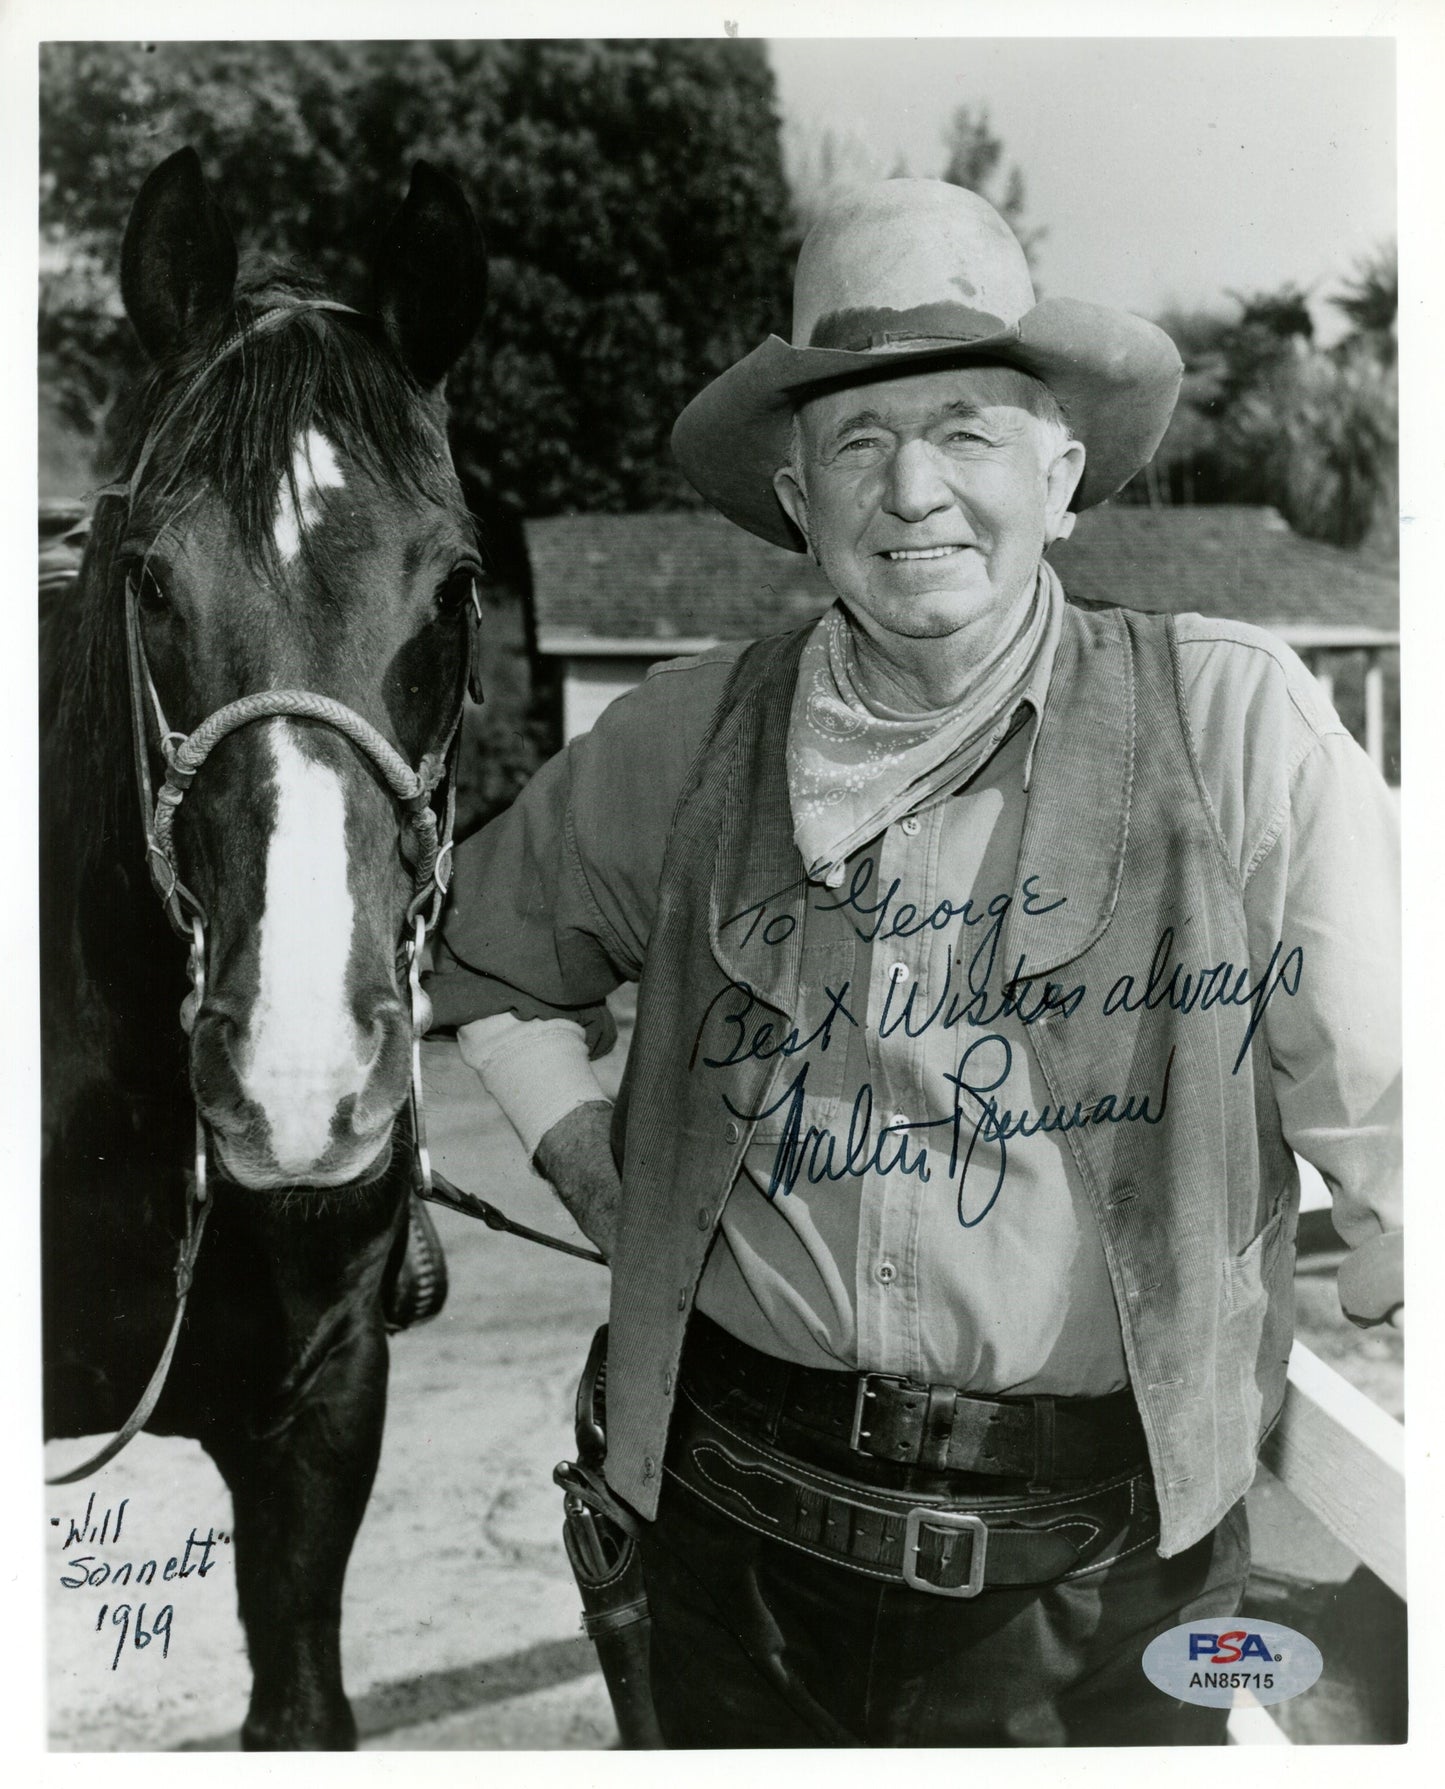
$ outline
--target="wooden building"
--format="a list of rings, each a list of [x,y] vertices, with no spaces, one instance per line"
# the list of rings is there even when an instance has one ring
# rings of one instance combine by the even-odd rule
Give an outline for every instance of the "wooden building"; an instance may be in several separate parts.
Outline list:
[[[1391,564],[1298,537],[1272,509],[1222,506],[1148,508],[1108,504],[1079,516],[1073,536],[1049,552],[1070,595],[1148,610],[1208,613],[1265,626],[1297,648],[1335,696],[1342,714],[1381,765],[1391,771],[1397,724],[1386,702],[1397,686],[1398,581]],[[821,612],[831,598],[820,573],[807,557],[772,547],[709,511],[569,516],[526,523],[538,652],[562,662],[563,728],[568,739],[590,727],[602,709],[656,661],[788,629]]]

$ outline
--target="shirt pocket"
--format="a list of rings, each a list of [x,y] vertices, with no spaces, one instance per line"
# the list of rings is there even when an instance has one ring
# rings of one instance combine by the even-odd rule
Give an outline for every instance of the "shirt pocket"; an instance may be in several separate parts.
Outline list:
[[[1249,1312],[1265,1298],[1268,1282],[1268,1271],[1273,1265],[1283,1234],[1288,1208],[1287,1200],[1281,1199],[1262,1229],[1241,1252],[1226,1261],[1225,1285],[1227,1308],[1232,1316]]]

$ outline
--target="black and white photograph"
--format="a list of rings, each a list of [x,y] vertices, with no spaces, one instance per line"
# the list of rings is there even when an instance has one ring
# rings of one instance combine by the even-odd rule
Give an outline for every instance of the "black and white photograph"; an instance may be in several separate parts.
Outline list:
[[[6,37],[18,411],[15,579],[39,594],[13,666],[20,999],[4,1038],[19,1330],[11,1549],[34,1596],[17,1744],[59,1754],[1127,1749],[1387,1747],[1398,1771],[1433,1730],[1428,1597],[1429,1351],[1418,1327],[1406,1424],[1405,1280],[1433,1315],[1415,1214],[1429,1201],[1427,1001],[1402,959],[1402,787],[1417,929],[1434,778],[1422,560],[1436,501],[1407,448],[1428,409],[1416,293],[1432,271],[1400,144],[1442,30],[1423,10],[1181,4],[952,14],[773,8],[752,17],[474,9],[58,7]]]

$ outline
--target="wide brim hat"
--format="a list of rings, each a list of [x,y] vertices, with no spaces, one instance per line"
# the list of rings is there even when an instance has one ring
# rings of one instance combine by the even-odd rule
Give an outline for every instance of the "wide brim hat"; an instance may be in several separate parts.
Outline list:
[[[709,384],[681,413],[671,437],[677,461],[694,487],[729,520],[778,545],[802,551],[805,544],[776,497],[772,477],[790,458],[792,419],[800,402],[821,390],[957,364],[1004,364],[1030,374],[1053,392],[1073,436],[1086,447],[1086,466],[1070,507],[1080,511],[1112,495],[1151,459],[1172,415],[1184,369],[1173,341],[1153,323],[1124,311],[1070,298],[1036,298],[1024,253],[1008,224],[981,196],[943,181],[901,178],[848,189],[818,221],[802,244],[795,278],[791,341],[774,335]]]

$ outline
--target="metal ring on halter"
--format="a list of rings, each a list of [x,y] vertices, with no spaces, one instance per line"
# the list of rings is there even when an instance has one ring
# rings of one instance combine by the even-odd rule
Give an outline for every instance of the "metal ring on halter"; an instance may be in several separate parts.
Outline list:
[[[407,970],[412,1009],[412,1053],[411,1098],[414,1152],[417,1170],[416,1191],[422,1198],[430,1198],[433,1188],[433,1175],[426,1133],[421,1061],[421,1045],[424,1027],[421,1022],[423,996],[420,983],[423,954],[427,933],[427,920],[423,914],[416,913],[413,938],[407,944]]]
[[[444,897],[449,887],[453,859],[454,841],[449,837],[439,849],[433,873],[433,877],[438,895]]]
[[[199,1015],[204,1002],[205,986],[205,926],[199,914],[193,913],[191,917],[192,947],[188,965],[195,1005],[194,1010]],[[208,1195],[207,1168],[207,1138],[203,1120],[197,1106],[195,1128],[194,1197],[198,1205],[204,1203]]]
[[[305,690],[259,691],[218,708],[188,736],[168,728],[162,737],[167,766],[165,780],[155,796],[147,849],[158,894],[182,937],[186,928],[178,903],[200,906],[179,881],[173,839],[177,813],[196,776],[217,744],[235,730],[263,719],[291,718],[316,722],[338,731],[356,747],[381,775],[397,805],[406,812],[406,832],[415,842],[414,886],[405,921],[409,926],[418,908],[431,904],[435,918],[436,865],[441,849],[437,815],[428,801],[447,770],[449,753],[459,733],[459,720],[454,722],[446,750],[414,770],[368,721],[341,703]],[[134,650],[136,668],[148,677],[143,650],[137,638]],[[446,815],[449,839],[454,807],[449,782]],[[158,877],[153,865],[165,865],[165,879]]]
[[[174,897],[179,883],[177,868],[169,852],[162,847],[153,834],[148,837],[146,854],[156,892],[163,903],[169,905]],[[163,887],[153,866],[157,863],[165,870],[167,879]]]
[[[134,582],[128,576],[125,582],[125,629],[134,773],[145,837],[145,856],[150,877],[173,929],[191,941],[189,1006],[198,1014],[205,992],[205,915],[203,906],[180,879],[171,838],[176,809],[209,751],[229,731],[254,719],[284,715],[320,721],[345,735],[364,752],[416,825],[421,807],[431,824],[431,861],[426,870],[428,892],[435,888],[436,818],[428,806],[430,795],[450,767],[462,720],[459,706],[445,749],[415,772],[375,728],[347,707],[310,692],[258,692],[214,712],[189,736],[169,727],[144,651]],[[72,1484],[94,1473],[120,1452],[148,1421],[162,1393],[179,1340],[196,1263],[209,1211],[207,1133],[197,1108],[193,1170],[186,1198],[185,1235],[175,1269],[176,1300],[166,1344],[143,1394],[124,1424],[97,1453],[70,1471],[46,1479],[47,1485]],[[333,301],[303,299],[255,317],[229,337],[195,374],[176,403],[152,425],[127,480],[94,491],[94,498],[123,498],[129,512],[155,444],[214,365],[256,335],[307,309],[357,314]],[[413,1112],[419,1135],[422,1122],[418,1022],[421,1014],[420,961],[427,921],[417,914],[414,936],[408,943],[413,1019]],[[159,793],[153,790],[147,701],[167,774]],[[422,1187],[431,1192],[431,1163],[421,1134],[418,1151]],[[444,849],[448,851],[456,798],[454,776],[449,780]]]

